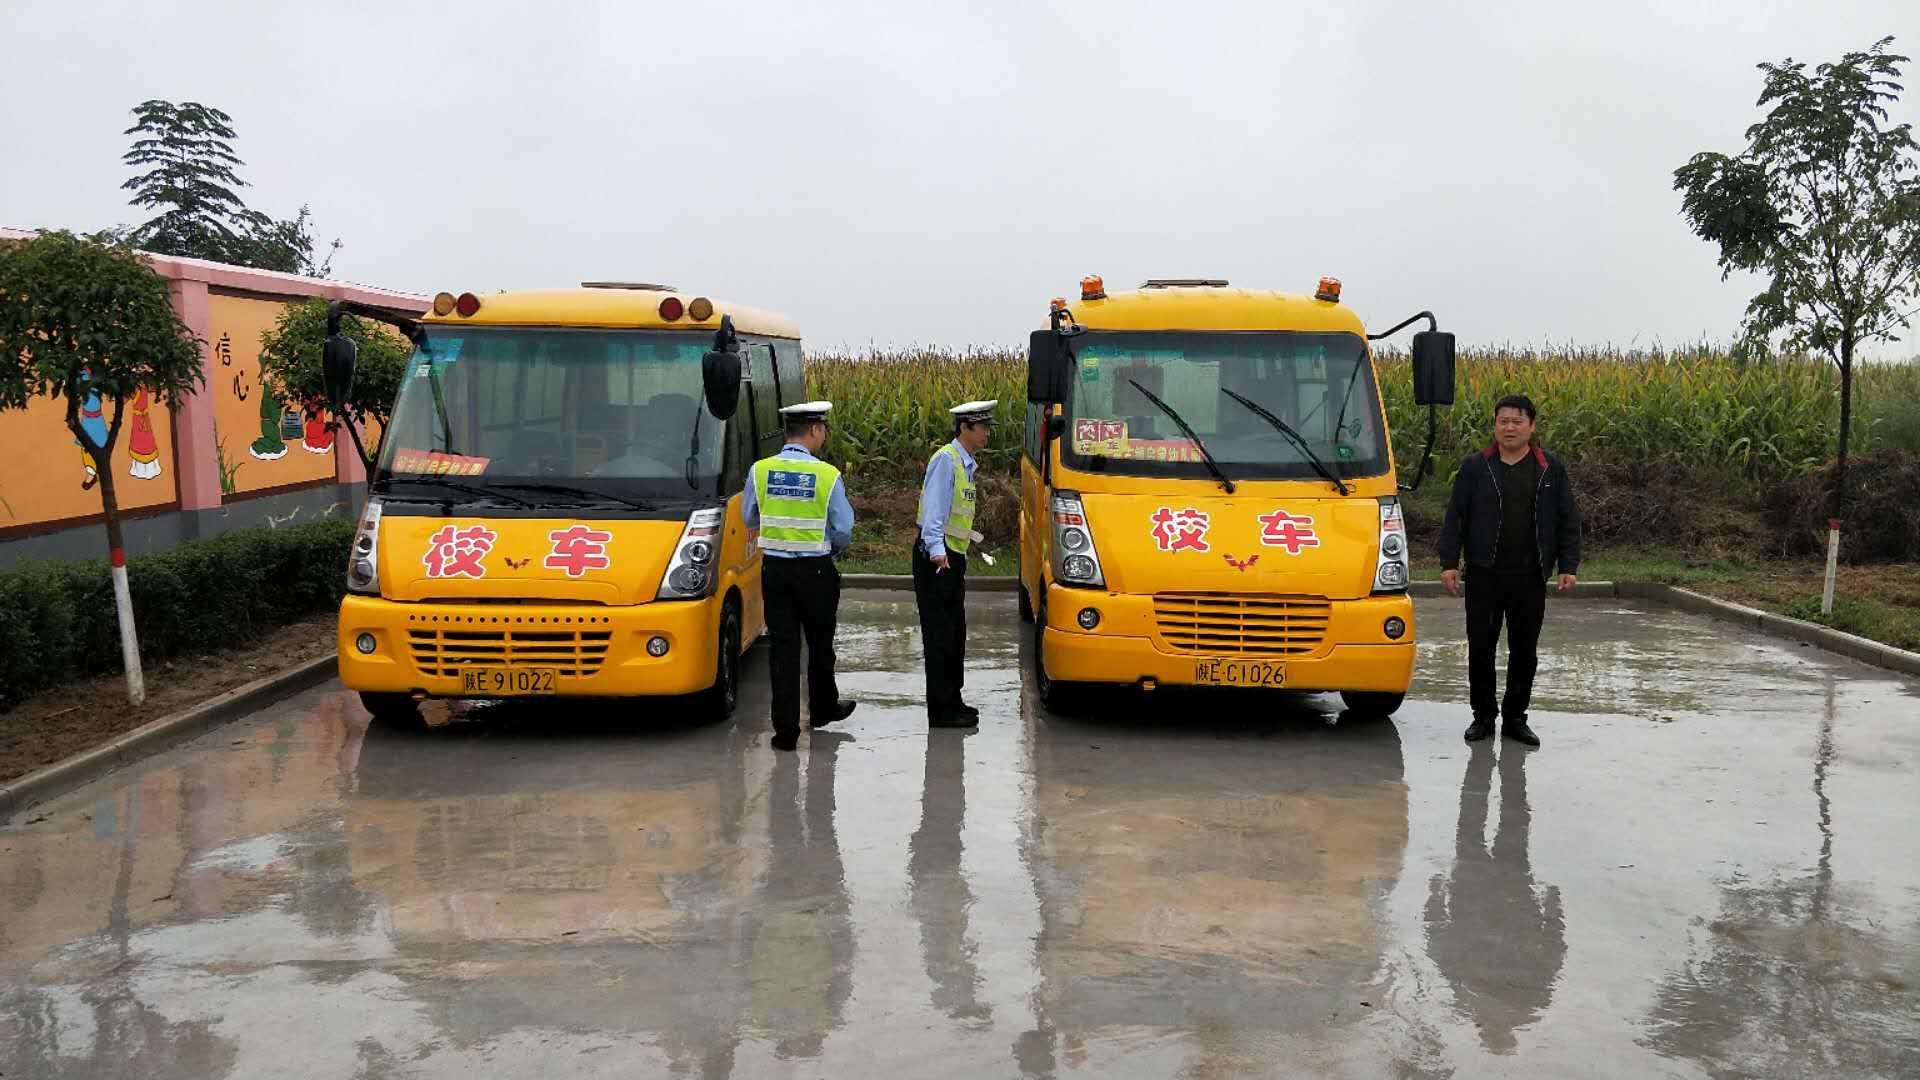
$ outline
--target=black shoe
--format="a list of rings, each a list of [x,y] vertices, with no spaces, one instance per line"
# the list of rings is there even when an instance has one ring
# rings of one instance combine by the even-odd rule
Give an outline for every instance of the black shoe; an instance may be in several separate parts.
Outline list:
[[[978,715],[969,715],[964,712],[957,712],[946,716],[929,719],[929,728],[952,728],[957,729],[974,728],[978,726]]]
[[[783,734],[777,733],[771,737],[770,742],[771,747],[777,751],[796,752],[798,742],[798,732]]]
[[[823,717],[821,713],[815,711],[809,718],[809,728],[819,728],[845,719],[853,713],[857,707],[857,702],[849,700],[841,700]]]
[[[1506,738],[1512,739],[1528,747],[1537,748],[1542,744],[1538,735],[1531,729],[1526,720],[1522,719],[1516,722],[1502,723],[1502,735]]]
[[[1494,725],[1492,719],[1475,719],[1465,730],[1464,735],[1465,741],[1472,742],[1483,740],[1493,735]]]
[[[977,723],[980,716],[980,711],[974,707],[963,703],[956,710],[959,715],[965,716]]]

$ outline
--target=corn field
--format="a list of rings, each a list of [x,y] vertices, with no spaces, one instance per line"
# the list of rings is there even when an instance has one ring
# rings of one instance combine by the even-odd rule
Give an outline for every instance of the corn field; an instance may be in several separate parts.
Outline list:
[[[1494,401],[1508,393],[1529,394],[1540,410],[1541,442],[1570,460],[1667,461],[1762,483],[1790,478],[1815,469],[1833,454],[1838,426],[1840,377],[1831,364],[1814,358],[1742,365],[1722,351],[1704,347],[1676,352],[1471,350],[1460,353],[1455,405],[1440,410],[1435,459],[1443,477],[1463,455],[1489,441]],[[809,394],[836,402],[830,456],[870,483],[915,482],[928,455],[951,436],[950,406],[975,398],[998,398],[996,435],[981,460],[985,472],[1011,473],[1020,451],[1026,418],[1024,351],[915,349],[858,355],[817,354],[809,359]],[[1920,450],[1920,363],[1861,363],[1856,370],[1852,453],[1864,454],[1885,446]],[[1408,359],[1403,352],[1379,356],[1380,377],[1398,460],[1409,469],[1424,447],[1427,415],[1413,403]]]

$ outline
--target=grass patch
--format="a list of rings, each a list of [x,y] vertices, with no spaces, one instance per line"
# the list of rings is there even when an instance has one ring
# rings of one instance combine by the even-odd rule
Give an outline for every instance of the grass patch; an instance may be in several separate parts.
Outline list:
[[[1819,596],[1806,596],[1789,601],[1779,606],[1779,613],[1908,650],[1920,650],[1920,609],[1888,603],[1876,598],[1837,597],[1832,615],[1821,615]]]

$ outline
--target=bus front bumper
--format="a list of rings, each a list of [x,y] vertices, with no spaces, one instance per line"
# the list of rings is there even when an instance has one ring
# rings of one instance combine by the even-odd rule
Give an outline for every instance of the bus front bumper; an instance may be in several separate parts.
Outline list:
[[[1415,657],[1413,604],[1404,594],[1332,602],[1326,635],[1317,647],[1302,655],[1208,653],[1170,649],[1155,628],[1152,597],[1067,589],[1056,585],[1049,588],[1042,645],[1048,675],[1058,681],[1133,685],[1146,681],[1169,686],[1198,685],[1200,668],[1210,666],[1218,679],[1222,670],[1214,661],[1262,661],[1282,663],[1284,688],[1308,691],[1356,691],[1405,692],[1411,684]],[[1092,633],[1082,630],[1075,618],[1086,606],[1100,611],[1100,622]],[[1389,639],[1383,630],[1389,617],[1401,619],[1405,629],[1398,640]]]
[[[564,696],[681,695],[711,687],[716,671],[720,609],[718,600],[651,603],[631,606],[453,604],[394,601],[350,594],[341,603],[337,632],[340,680],[348,689],[445,697],[491,697],[467,686],[466,674],[477,669],[545,669],[552,673],[551,693]],[[647,644],[656,638],[666,641],[665,655],[650,655]],[[362,634],[371,639],[372,652],[362,651]]]

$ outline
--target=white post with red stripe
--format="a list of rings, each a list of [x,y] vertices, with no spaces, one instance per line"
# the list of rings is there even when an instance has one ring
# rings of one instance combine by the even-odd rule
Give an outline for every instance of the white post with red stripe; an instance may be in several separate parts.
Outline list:
[[[1834,606],[1841,521],[1838,517],[1829,520],[1829,537],[1827,550],[1825,579],[1821,611],[1823,616],[1831,616]]]
[[[144,703],[144,678],[141,666],[126,566],[126,557],[123,549],[116,548],[111,551],[111,575],[113,584],[124,665],[127,679],[129,701],[135,707]]]

